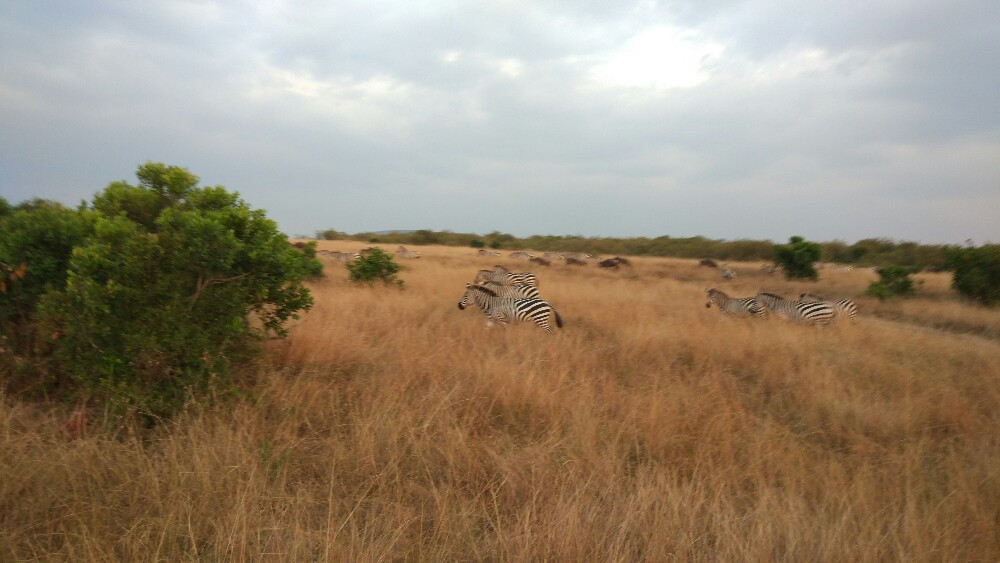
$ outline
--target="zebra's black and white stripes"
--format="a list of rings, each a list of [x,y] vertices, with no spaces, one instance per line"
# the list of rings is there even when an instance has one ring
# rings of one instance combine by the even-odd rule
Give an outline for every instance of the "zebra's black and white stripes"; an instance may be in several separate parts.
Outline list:
[[[728,315],[736,317],[749,317],[751,316],[763,319],[766,318],[766,312],[764,307],[754,297],[742,298],[730,298],[723,292],[713,288],[708,290],[707,294],[708,298],[708,302],[706,302],[706,308],[710,308],[713,302],[721,312]]]
[[[512,273],[498,266],[493,270],[479,270],[475,278],[474,283],[480,283],[489,281],[497,283],[501,285],[526,285],[538,287],[537,277],[531,273]]]
[[[549,320],[550,314],[554,319],[555,324],[558,328],[563,326],[562,320],[557,311],[547,301],[537,298],[522,298],[500,297],[491,289],[482,285],[467,283],[465,293],[458,304],[459,310],[464,310],[472,301],[483,311],[487,318],[487,325],[491,327],[493,322],[497,322],[505,327],[509,320],[524,321],[529,320],[550,333],[554,332]]]
[[[529,285],[504,285],[491,281],[485,281],[482,285],[488,289],[492,290],[499,297],[526,298],[539,298],[539,291],[537,287]]]
[[[828,301],[822,297],[811,293],[801,293],[799,299],[800,301],[811,302],[824,302],[830,304],[834,309],[838,317],[845,316],[853,322],[858,314],[858,308],[855,302],[850,299],[843,299],[836,301]]]
[[[831,305],[823,302],[808,302],[787,300],[777,295],[765,292],[759,292],[756,297],[757,302],[778,316],[799,323],[826,326],[832,321],[836,313]]]

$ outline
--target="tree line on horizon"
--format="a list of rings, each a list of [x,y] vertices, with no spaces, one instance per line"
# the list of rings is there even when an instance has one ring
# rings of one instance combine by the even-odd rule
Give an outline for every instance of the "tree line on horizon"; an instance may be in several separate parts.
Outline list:
[[[557,252],[585,252],[596,255],[616,255],[649,256],[740,261],[774,261],[776,243],[770,240],[739,239],[735,240],[713,239],[700,236],[688,237],[673,237],[666,235],[653,238],[645,237],[587,237],[580,235],[536,235],[521,237],[497,231],[484,234],[429,230],[425,229],[407,232],[380,233],[364,232],[350,234],[332,229],[316,231],[316,238],[323,240],[350,240],[384,244],[421,245],[437,244],[451,246],[487,247],[508,250],[528,249]],[[918,271],[927,269],[937,271],[949,269],[949,254],[960,247],[953,245],[935,245],[881,238],[868,238],[851,244],[838,240],[818,243],[821,251],[819,261],[860,266],[902,266]]]

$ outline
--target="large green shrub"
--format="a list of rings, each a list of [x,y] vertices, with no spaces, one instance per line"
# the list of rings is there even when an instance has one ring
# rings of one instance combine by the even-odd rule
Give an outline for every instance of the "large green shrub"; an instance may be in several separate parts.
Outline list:
[[[913,269],[901,266],[884,266],[876,270],[881,279],[871,283],[867,289],[865,294],[884,300],[888,298],[912,295],[915,291],[914,283],[910,276],[913,272]]]
[[[8,209],[8,213],[0,218],[0,264],[5,264],[4,269],[22,268],[22,275],[6,281],[0,293],[0,335],[7,343],[6,349],[16,357],[23,358],[32,354],[37,343],[37,308],[39,300],[46,291],[57,290],[65,284],[67,267],[74,248],[83,243],[93,230],[93,215],[84,211],[69,209],[55,202],[36,199]]]
[[[948,267],[954,271],[952,287],[965,297],[986,305],[995,305],[1000,304],[1000,245],[985,245],[980,247],[950,249],[948,259]]]
[[[322,271],[311,244],[296,250],[262,210],[251,209],[239,196],[220,187],[197,187],[198,179],[183,168],[149,162],[138,169],[139,186],[116,181],[94,197],[93,208],[76,210],[36,208],[30,215],[6,217],[0,226],[19,240],[39,241],[41,231],[56,231],[69,240],[50,245],[53,258],[46,263],[37,254],[28,256],[28,273],[34,270],[47,281],[24,280],[38,298],[30,313],[38,318],[38,330],[50,340],[52,357],[78,397],[122,410],[133,408],[153,416],[174,413],[189,396],[228,389],[233,361],[250,357],[255,340],[272,334],[284,335],[286,322],[313,304],[303,280]]]
[[[819,244],[806,241],[801,236],[792,236],[787,245],[775,245],[774,250],[774,262],[781,265],[787,279],[817,279],[818,275],[813,265],[820,257],[822,252]]]
[[[400,269],[400,265],[395,262],[391,255],[380,249],[376,248],[367,255],[346,263],[352,281],[363,282],[371,285],[377,280],[381,280],[385,285],[394,284],[402,287],[403,281],[395,277]]]

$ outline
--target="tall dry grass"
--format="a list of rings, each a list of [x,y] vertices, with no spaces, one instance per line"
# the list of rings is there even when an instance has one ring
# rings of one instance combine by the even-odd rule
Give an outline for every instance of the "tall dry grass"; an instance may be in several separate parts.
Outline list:
[[[498,262],[463,249],[426,247],[420,260],[404,262],[406,289],[353,287],[341,265],[331,262],[328,277],[314,286],[316,307],[295,324],[288,339],[269,345],[267,359],[248,375],[249,394],[234,404],[193,405],[189,413],[150,432],[98,431],[70,439],[64,409],[3,398],[0,407],[0,560],[533,560],[656,560],[937,561],[1000,560],[1000,346],[995,340],[924,328],[931,316],[913,311],[911,323],[876,319],[866,300],[858,323],[822,330],[771,321],[733,320],[705,308],[705,289],[714,285],[736,296],[767,289],[791,295],[808,290],[835,296],[856,295],[875,277],[869,271],[831,274],[816,284],[794,284],[758,273],[754,264],[735,265],[741,277],[727,285],[693,261],[644,258],[622,272],[560,266],[538,269],[541,292],[559,311],[567,326],[551,337],[530,324],[487,330],[480,312],[455,306],[476,269]],[[926,301],[964,307],[942,293]],[[326,242],[325,247],[356,251],[358,244]]]

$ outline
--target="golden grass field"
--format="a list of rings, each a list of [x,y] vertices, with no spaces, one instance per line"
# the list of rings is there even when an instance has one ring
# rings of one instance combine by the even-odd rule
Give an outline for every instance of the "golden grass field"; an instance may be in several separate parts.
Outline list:
[[[876,276],[869,271],[825,272],[817,283],[790,282],[758,272],[759,264],[731,264],[740,277],[729,283],[693,260],[636,258],[632,270],[535,266],[542,295],[558,309],[566,325],[552,336],[529,324],[488,329],[478,309],[458,310],[457,303],[477,269],[503,262],[516,271],[528,268],[506,258],[479,257],[469,248],[421,247],[422,259],[403,261],[405,289],[351,285],[342,263],[327,262],[327,278],[312,285],[316,306],[292,325],[288,339],[268,343],[266,358],[243,377],[249,393],[234,403],[192,406],[188,414],[145,433],[72,428],[69,408],[0,397],[0,560],[525,561],[1000,561],[1000,312],[960,303],[949,288],[949,274],[922,274],[918,298],[884,303],[856,297],[862,314],[854,325],[818,329],[782,322],[729,319],[704,306],[709,286],[743,297],[763,289],[794,296],[805,290],[833,297],[858,296]],[[363,244],[329,240],[319,248],[357,251]]]

